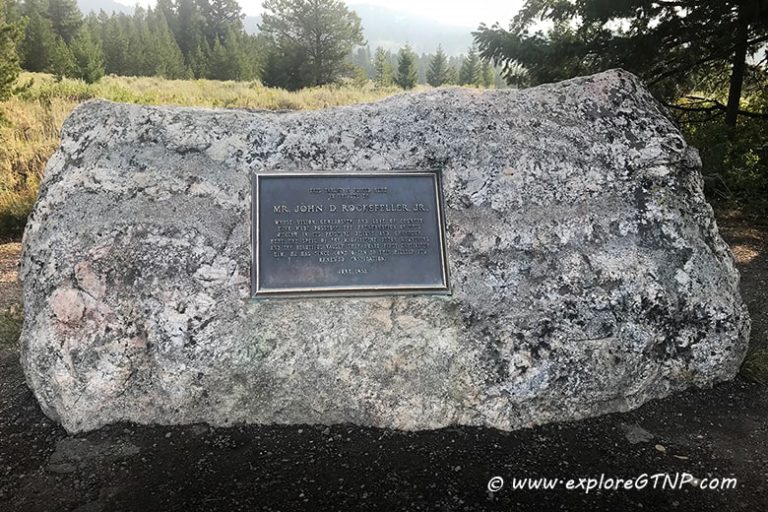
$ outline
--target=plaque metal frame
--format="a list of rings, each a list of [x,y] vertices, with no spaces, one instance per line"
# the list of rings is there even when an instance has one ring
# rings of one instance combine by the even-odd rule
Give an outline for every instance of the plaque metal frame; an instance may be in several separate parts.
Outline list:
[[[445,232],[444,199],[440,172],[435,170],[418,170],[405,169],[382,172],[354,172],[350,173],[330,172],[251,172],[251,206],[250,210],[251,230],[250,250],[251,254],[251,300],[262,300],[276,298],[313,298],[351,296],[361,297],[400,295],[451,295]],[[261,178],[288,177],[335,178],[400,177],[405,176],[414,176],[431,177],[433,180],[435,196],[440,264],[442,282],[439,286],[407,285],[394,285],[328,286],[260,289],[259,284],[260,265],[258,245],[259,241],[260,219],[258,202]]]

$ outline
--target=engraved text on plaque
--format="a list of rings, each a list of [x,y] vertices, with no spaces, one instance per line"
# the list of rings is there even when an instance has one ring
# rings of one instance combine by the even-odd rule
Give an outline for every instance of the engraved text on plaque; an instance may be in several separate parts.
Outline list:
[[[256,297],[300,295],[411,293],[448,293],[448,284],[439,175],[433,171],[365,174],[256,174],[253,178],[253,256],[252,295]]]

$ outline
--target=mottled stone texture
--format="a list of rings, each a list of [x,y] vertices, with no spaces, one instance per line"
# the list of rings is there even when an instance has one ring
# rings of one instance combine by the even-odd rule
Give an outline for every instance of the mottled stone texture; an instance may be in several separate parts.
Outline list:
[[[351,423],[403,429],[426,429],[461,423],[510,429],[625,410],[690,386],[705,386],[734,377],[747,347],[749,320],[738,290],[738,273],[702,193],[699,157],[638,80],[627,72],[615,71],[521,91],[438,90],[397,96],[380,103],[314,112],[280,113],[145,107],[93,101],[78,107],[65,124],[61,146],[49,163],[40,195],[25,233],[22,272],[26,304],[21,357],[27,378],[44,411],[73,433],[120,421],[169,424],[304,423]],[[264,171],[372,171],[401,169],[439,169],[443,174],[452,296],[306,299],[249,301],[249,173]]]

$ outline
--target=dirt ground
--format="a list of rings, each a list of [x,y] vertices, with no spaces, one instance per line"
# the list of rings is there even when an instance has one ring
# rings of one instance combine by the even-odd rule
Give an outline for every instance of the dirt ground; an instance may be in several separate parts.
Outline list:
[[[744,299],[748,305],[752,321],[752,329],[750,343],[752,350],[768,350],[768,225],[757,225],[753,223],[749,225],[739,221],[726,221],[720,220],[719,227],[721,234],[731,247],[741,275],[741,291]]]
[[[220,429],[201,426],[178,427],[115,425],[87,435],[70,436],[42,415],[22,376],[16,346],[0,346],[0,511],[241,511],[344,510],[389,511],[400,510],[535,511],[768,511],[768,387],[743,377],[708,390],[693,390],[650,403],[633,412],[507,433],[483,428],[455,428],[415,433],[342,426],[254,426]],[[724,220],[720,229],[736,255],[742,275],[742,290],[753,317],[752,351],[768,348],[767,288],[768,282],[768,228]],[[735,489],[704,490],[688,484],[677,490],[650,479],[643,490],[586,491],[582,488],[566,490],[566,480],[586,478],[632,478],[661,473],[690,474],[699,479],[736,478]],[[19,300],[19,290],[12,277],[18,257],[19,244],[0,245],[0,310]],[[512,478],[560,478],[554,490],[513,490]],[[488,491],[488,481],[498,475],[506,482],[498,492]]]
[[[21,287],[17,280],[17,269],[21,247],[20,242],[12,242],[8,243],[0,243],[0,311],[3,311],[15,304],[18,304],[21,300]]]

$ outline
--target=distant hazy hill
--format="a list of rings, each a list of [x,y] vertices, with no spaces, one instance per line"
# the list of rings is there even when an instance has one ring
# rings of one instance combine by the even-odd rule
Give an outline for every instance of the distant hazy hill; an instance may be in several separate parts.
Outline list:
[[[455,55],[466,52],[468,46],[472,44],[471,28],[444,25],[432,19],[383,7],[367,5],[350,6],[361,18],[364,29],[364,34],[371,48],[382,46],[393,51],[398,49],[406,42],[410,42],[417,53],[434,52],[437,48],[438,44],[442,44],[444,51],[450,55]]]
[[[101,9],[108,13],[114,12],[131,14],[134,10],[134,7],[122,4],[113,0],[77,0],[77,3],[81,11],[86,14],[90,12],[98,13]]]
[[[472,43],[471,28],[453,26],[441,24],[435,20],[383,7],[368,5],[355,5],[350,6],[361,18],[368,45],[373,49],[380,45],[389,50],[396,51],[408,41],[417,53],[431,53],[435,51],[438,45],[442,44],[444,50],[450,55],[457,55],[465,52]],[[244,20],[245,29],[250,33],[257,33],[261,17],[249,17]]]
[[[378,46],[394,51],[398,50],[405,42],[410,42],[417,53],[434,52],[440,43],[448,55],[457,55],[466,52],[467,47],[472,44],[471,29],[441,24],[435,20],[388,8],[368,5],[355,5],[350,7],[361,17],[364,30],[364,35],[372,49]],[[84,13],[100,11],[98,10],[132,13],[134,8],[111,0],[78,0],[79,7]],[[261,18],[250,16],[244,19],[245,29],[250,33],[257,33]]]

